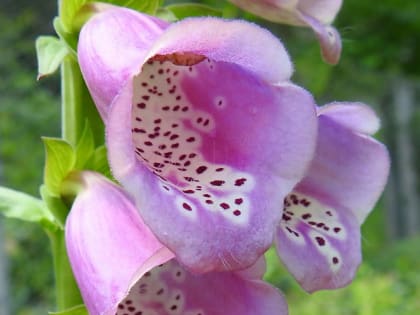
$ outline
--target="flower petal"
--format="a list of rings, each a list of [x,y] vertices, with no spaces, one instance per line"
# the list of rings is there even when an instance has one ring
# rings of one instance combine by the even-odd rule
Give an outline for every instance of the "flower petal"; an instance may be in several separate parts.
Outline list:
[[[107,127],[107,141],[111,167],[115,176],[135,198],[142,216],[158,238],[175,253],[180,261],[196,273],[214,270],[241,269],[250,265],[270,246],[276,224],[280,218],[277,206],[297,182],[301,179],[313,153],[316,127],[312,97],[305,91],[290,84],[275,86],[269,85],[248,71],[234,64],[203,59],[196,56],[198,63],[188,66],[176,65],[169,61],[151,61],[144,65],[141,73],[119,95],[112,106]],[[127,122],[132,122],[132,127],[128,129]]]
[[[388,153],[384,145],[371,138],[361,134],[355,133],[330,117],[322,114],[319,117],[319,131],[317,147],[314,159],[305,177],[299,184],[298,188],[310,192],[311,196],[323,201],[327,204],[335,204],[350,210],[361,224],[375,204],[383,190],[388,176],[390,163]]]
[[[190,18],[171,25],[162,35],[152,48],[148,55],[149,58],[158,55],[166,55],[174,53],[185,52],[191,53],[197,55],[203,55],[214,61],[234,63],[252,72],[263,79],[271,83],[277,83],[289,80],[293,71],[292,65],[288,55],[284,47],[278,39],[271,33],[255,24],[237,20],[225,20],[217,18],[205,17],[207,18]]]
[[[277,231],[276,240],[276,247],[278,254],[288,269],[306,291],[311,292],[322,289],[333,289],[347,285],[352,279],[361,260],[360,239],[360,230],[357,220],[347,209],[339,207],[334,208],[321,203],[307,194],[295,191],[285,199],[283,217]]]
[[[310,292],[321,289],[328,289],[342,287],[351,281],[361,260],[360,237],[360,225],[373,207],[384,187],[389,170],[389,159],[385,147],[373,139],[353,130],[359,128],[361,119],[357,119],[354,129],[349,122],[341,124],[341,115],[329,117],[328,113],[319,115],[319,131],[315,157],[304,179],[295,187],[294,192],[285,199],[282,221],[278,228],[276,240],[277,252],[289,270],[301,284],[304,289]],[[330,111],[334,115],[334,107]]]
[[[78,47],[78,59],[85,80],[96,105],[103,119],[107,116],[108,107],[121,88],[134,73],[138,72],[147,52],[152,44],[169,24],[154,17],[145,15],[135,11],[118,7],[114,7],[97,14],[86,23],[80,32]]]
[[[85,188],[76,198],[66,223],[66,242],[68,254],[77,283],[90,314],[114,314],[119,301],[125,297],[136,274],[139,278],[148,270],[171,259],[174,255],[161,245],[141,220],[132,202],[122,190],[99,174],[84,171],[81,176],[85,184]]]
[[[321,52],[324,60],[328,63],[333,65],[337,64],[340,58],[341,54],[342,45],[341,40],[341,36],[335,28],[330,25],[321,23],[320,21],[313,17],[309,15],[302,13],[299,18],[308,25],[315,33],[319,41],[321,48]]]
[[[77,196],[66,224],[66,243],[71,264],[89,313],[93,315],[135,314],[150,315],[154,314],[213,315],[223,314],[230,315],[242,314],[287,315],[287,306],[280,292],[260,279],[264,270],[264,259],[260,259],[256,265],[246,270],[236,273],[210,273],[198,276],[189,273],[174,259],[172,254],[156,240],[141,220],[131,201],[121,189],[100,175],[85,171],[80,175],[85,185],[84,190]]]
[[[374,111],[368,106],[362,103],[354,102],[334,102],[323,106],[318,109],[318,114],[327,116],[343,126],[345,126],[356,132],[368,135],[372,135],[378,131],[380,126],[380,121],[378,117]]]
[[[116,315],[131,314],[154,315],[160,314],[165,315],[235,315],[239,314],[246,315],[287,315],[287,306],[283,297],[278,290],[260,280],[247,280],[232,272],[217,273],[215,272],[202,275],[192,275],[174,260],[172,260],[149,271],[136,283],[125,300],[120,303]]]
[[[305,14],[311,16],[319,21],[324,24],[328,24],[332,23],[340,9],[342,5],[342,0],[299,0],[297,6],[300,11]]]

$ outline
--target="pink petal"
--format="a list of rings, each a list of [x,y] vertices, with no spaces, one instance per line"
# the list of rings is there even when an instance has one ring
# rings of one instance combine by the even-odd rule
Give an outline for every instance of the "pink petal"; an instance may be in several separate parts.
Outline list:
[[[111,166],[115,177],[131,192],[144,219],[162,243],[171,249],[182,263],[195,272],[215,270],[241,269],[252,264],[271,245],[276,223],[281,219],[277,206],[297,182],[301,179],[312,156],[316,127],[312,97],[305,91],[290,84],[271,86],[253,74],[235,64],[214,61],[188,55],[189,60],[203,60],[191,66],[176,65],[168,61],[151,61],[144,66],[141,73],[134,79],[134,94],[131,84],[125,87],[112,106],[107,127],[107,141]]]
[[[390,163],[387,150],[384,145],[369,137],[356,133],[327,116],[320,114],[319,119],[319,135],[315,157],[305,177],[298,187],[306,191],[312,196],[324,201],[325,204],[335,204],[350,210],[361,224],[375,204],[383,190],[388,176]]]
[[[99,174],[85,172],[81,174],[85,187],[75,200],[66,223],[66,242],[68,254],[74,273],[82,295],[90,314],[114,314],[119,301],[125,297],[132,282],[150,269],[171,259],[174,255],[160,244],[141,220],[136,209],[127,195],[118,187]]]
[[[324,24],[328,24],[332,23],[340,9],[342,5],[342,0],[299,0],[297,6],[300,11],[305,14],[311,16],[319,21]]]
[[[252,72],[264,80],[273,83],[277,83],[289,80],[293,71],[292,65],[288,55],[282,43],[271,33],[255,24],[237,20],[226,20],[208,17],[206,18],[192,18],[181,21],[170,26],[150,50],[148,57],[152,57],[158,54],[163,55],[182,52],[186,52],[198,55],[203,55],[216,62],[225,62],[234,63]]]
[[[311,292],[316,290],[337,288],[347,285],[352,279],[361,260],[360,237],[360,225],[371,210],[384,188],[389,170],[389,159],[387,151],[383,145],[359,132],[363,119],[353,119],[356,123],[355,127],[351,126],[351,121],[341,124],[342,115],[335,116],[336,110],[327,108],[327,114],[319,115],[319,131],[315,157],[305,177],[296,187],[293,193],[285,200],[282,220],[277,232],[276,241],[278,254],[289,270],[307,291]],[[354,112],[361,114],[365,109],[360,107]],[[370,111],[366,120],[370,121],[372,117]]]
[[[107,116],[108,107],[121,88],[134,73],[138,72],[151,45],[162,33],[169,24],[156,18],[127,9],[118,7],[114,7],[98,14],[91,18],[83,27],[79,37],[78,50],[78,58],[83,76],[96,105],[103,119]]]
[[[301,20],[305,22],[315,33],[319,41],[321,47],[321,51],[324,61],[328,63],[333,65],[337,64],[340,58],[342,46],[341,41],[341,36],[335,28],[330,25],[321,23],[320,21],[313,17],[309,15],[302,13],[300,16]]]
[[[361,260],[360,239],[360,230],[357,221],[350,211],[344,208],[328,206],[307,194],[294,191],[285,199],[283,217],[277,231],[276,240],[276,246],[278,254],[288,269],[306,291],[311,292],[322,289],[333,289],[347,285],[352,279]]]
[[[147,315],[152,314],[173,315],[177,314],[188,315],[256,315],[287,315],[287,305],[279,291],[261,280],[248,280],[231,272],[218,273],[214,272],[201,275],[192,275],[174,260],[171,261],[153,269],[146,273],[132,288],[129,295],[119,305],[116,315],[131,314],[141,314]]]
[[[368,106],[362,103],[354,103],[350,102],[346,103],[342,102],[334,102],[323,106],[318,109],[318,114],[330,117],[332,119],[343,126],[345,126],[356,132],[368,135],[372,135],[378,131],[380,126],[380,121],[378,117],[374,111]]]

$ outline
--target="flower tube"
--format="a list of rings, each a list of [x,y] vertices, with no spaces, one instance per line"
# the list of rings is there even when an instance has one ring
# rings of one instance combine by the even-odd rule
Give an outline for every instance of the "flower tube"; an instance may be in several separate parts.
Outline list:
[[[142,218],[159,240],[175,254],[178,260],[190,270],[200,272],[240,269],[250,266],[262,255],[272,242],[277,224],[281,218],[277,206],[303,176],[314,152],[317,127],[314,101],[309,93],[289,82],[292,66],[284,47],[272,34],[256,25],[241,21],[232,21],[215,18],[190,18],[168,26],[150,45],[139,41],[139,48],[130,40],[136,36],[130,26],[141,17],[135,12],[117,8],[96,15],[81,30],[79,46],[79,62],[91,93],[101,92],[113,103],[106,106],[106,137],[109,161],[114,176],[134,198]],[[110,82],[119,89],[106,90],[106,84],[98,85],[98,78],[106,79],[108,73],[116,69],[111,58],[100,57],[108,50],[101,48],[121,43],[118,49],[121,59],[134,55],[137,48],[141,60],[130,65],[129,75],[114,75],[119,81]],[[99,28],[103,34],[109,34],[106,39],[97,35]],[[93,57],[104,61],[99,68]],[[141,27],[135,32],[142,33]]]
[[[320,43],[322,55],[325,61],[334,65],[339,61],[341,52],[341,39],[339,34],[335,28],[330,26],[342,5],[342,0],[229,0],[233,3],[243,9],[253,13],[261,17],[274,22],[283,23],[293,25],[310,27],[315,33]]]
[[[278,227],[275,241],[278,254],[287,267],[304,289],[310,292],[321,289],[333,289],[347,285],[353,278],[357,268],[361,261],[360,226],[373,207],[383,190],[388,176],[390,163],[388,153],[384,145],[369,136],[379,129],[379,120],[373,111],[362,103],[333,103],[319,108],[318,112],[319,124],[319,133],[315,157],[305,177],[284,200],[282,220]]]
[[[173,315],[177,314],[194,315],[234,315],[238,314],[251,315],[287,315],[287,306],[282,295],[278,290],[261,280],[265,267],[264,259],[260,259],[255,265],[248,269],[236,272],[213,272],[202,275],[191,274],[175,259],[173,254],[158,241],[142,221],[131,199],[122,189],[99,174],[91,172],[82,172],[77,175],[83,187],[74,202],[66,223],[66,245],[72,268],[86,306],[90,315],[157,314]]]

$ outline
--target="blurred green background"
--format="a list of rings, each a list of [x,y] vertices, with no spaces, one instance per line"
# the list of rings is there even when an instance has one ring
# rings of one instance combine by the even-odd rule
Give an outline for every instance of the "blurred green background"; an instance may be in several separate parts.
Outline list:
[[[334,67],[325,64],[321,61],[317,41],[310,30],[273,24],[256,18],[220,1],[203,1],[224,8],[231,15],[252,19],[270,29],[280,37],[287,48],[295,64],[294,81],[312,92],[320,105],[335,100],[362,101],[372,105],[382,118],[382,128],[378,138],[389,146],[393,163],[390,180],[384,196],[363,226],[362,237],[364,260],[354,281],[349,287],[335,291],[318,292],[311,295],[303,292],[277,261],[273,252],[268,252],[269,268],[266,278],[284,291],[290,306],[290,315],[313,315],[346,314],[379,315],[395,314],[420,315],[420,162],[420,44],[420,14],[417,0],[385,0],[375,3],[363,0],[346,0],[334,24],[343,37],[343,54],[340,64]],[[36,60],[34,42],[37,35],[53,34],[52,19],[57,12],[56,1],[34,0],[0,0],[0,184],[36,195],[41,181],[44,154],[40,136],[59,136],[60,103],[59,74],[36,82]],[[52,266],[47,238],[38,226],[0,217],[0,315],[31,315],[46,314],[54,306]]]

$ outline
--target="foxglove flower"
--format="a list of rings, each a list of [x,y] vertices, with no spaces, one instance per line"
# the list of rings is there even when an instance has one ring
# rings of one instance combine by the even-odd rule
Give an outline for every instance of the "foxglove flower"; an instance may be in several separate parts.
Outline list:
[[[330,25],[337,14],[342,4],[342,0],[231,0],[229,1],[244,9],[268,20],[275,22],[289,24],[299,26],[306,26],[311,28],[315,33],[320,43],[322,55],[325,61],[332,64],[336,64],[339,60],[341,52],[341,39],[337,30]]]
[[[389,159],[386,147],[369,136],[379,129],[379,120],[370,108],[360,103],[333,103],[318,109],[319,131],[315,157],[305,177],[285,199],[282,221],[278,227],[276,238],[277,252],[289,270],[305,289],[310,292],[321,289],[331,289],[344,286],[351,281],[361,260],[360,227],[382,192],[389,172]]]
[[[317,128],[315,105],[310,94],[289,82],[292,71],[291,63],[283,46],[272,34],[250,23],[212,18],[192,18],[171,25],[158,36],[151,46],[136,38],[144,33],[149,34],[147,23],[134,33],[131,28],[134,20],[148,18],[126,9],[116,8],[97,15],[84,26],[80,35],[79,56],[82,72],[92,92],[114,100],[106,106],[106,134],[109,160],[114,176],[135,199],[142,218],[161,242],[175,253],[180,262],[195,272],[242,269],[254,263],[272,243],[276,227],[281,218],[278,205],[302,177],[313,155]],[[108,73],[114,71],[113,59],[135,56],[137,52],[142,56],[138,64],[130,64],[129,76],[114,74],[121,81],[99,84],[98,78],[106,79]],[[116,50],[115,43],[121,44]],[[111,59],[108,53],[115,54]]]
[[[215,272],[199,275],[192,274],[179,264],[172,253],[161,245],[142,221],[132,201],[123,190],[99,174],[88,172],[79,173],[83,188],[76,198],[66,223],[66,241],[69,259],[86,306],[91,315],[110,315],[137,314],[148,315],[157,314],[174,315],[178,314],[189,315],[282,315],[287,314],[287,306],[280,292],[260,279],[266,267],[262,259],[252,267],[244,271],[219,273]]]

